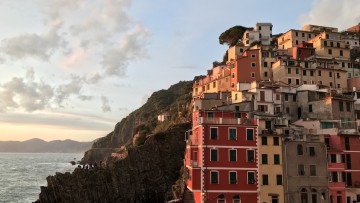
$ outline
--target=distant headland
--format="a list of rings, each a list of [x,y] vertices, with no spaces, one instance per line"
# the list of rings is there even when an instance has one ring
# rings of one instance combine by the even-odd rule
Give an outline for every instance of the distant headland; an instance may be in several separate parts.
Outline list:
[[[93,142],[80,142],[72,140],[66,139],[68,140],[56,140],[48,142],[38,138],[34,138],[26,141],[0,141],[0,152],[8,152],[31,153],[80,153],[84,152],[90,148]]]

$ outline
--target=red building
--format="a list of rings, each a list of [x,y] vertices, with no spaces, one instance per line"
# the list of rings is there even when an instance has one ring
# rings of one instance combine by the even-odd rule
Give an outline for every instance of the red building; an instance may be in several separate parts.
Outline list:
[[[328,156],[329,162],[328,166],[329,174],[329,179],[330,199],[332,199],[334,203],[342,202],[351,203],[356,202],[360,202],[360,139],[359,135],[345,132],[340,132],[339,135],[334,135],[328,136],[325,140],[328,147]]]
[[[304,42],[297,46],[290,49],[292,56],[295,59],[306,59],[315,54],[315,48],[313,48],[313,44],[312,43],[308,43]]]
[[[255,81],[259,81],[261,80],[260,59],[260,50],[258,49],[254,49],[252,50],[248,50],[244,52],[242,56],[238,57],[237,59],[230,62],[230,69],[231,77],[230,81],[231,89],[232,91],[237,90],[237,84],[240,83],[249,83]]]
[[[187,137],[187,144],[185,160],[187,175],[187,188],[193,192],[195,203],[203,202],[208,203],[233,202],[257,202],[257,195],[258,191],[257,182],[257,140],[257,123],[255,119],[248,118],[248,113],[240,112],[239,108],[234,105],[234,110],[220,110],[221,108],[214,110],[205,110],[199,109],[193,111],[193,127],[191,132]]]

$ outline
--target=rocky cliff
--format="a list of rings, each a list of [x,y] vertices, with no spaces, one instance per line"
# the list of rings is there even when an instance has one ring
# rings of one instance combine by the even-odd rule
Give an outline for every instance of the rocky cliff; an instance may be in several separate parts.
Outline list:
[[[121,158],[115,157],[108,159],[106,167],[99,167],[88,169],[77,169],[72,173],[58,174],[47,177],[48,187],[41,187],[41,193],[37,202],[46,203],[51,203],[55,202],[62,203],[86,203],[95,202],[99,203],[118,202],[163,202],[167,199],[171,199],[171,187],[178,178],[183,161],[185,149],[184,132],[191,127],[190,123],[183,123],[171,127],[166,131],[154,134],[149,137],[143,145],[139,146],[132,146],[126,149]]]
[[[191,101],[191,93],[193,81],[180,81],[166,90],[162,90],[155,92],[151,95],[143,106],[133,112],[116,124],[114,130],[104,137],[99,139],[93,144],[91,149],[86,152],[82,162],[88,163],[104,159],[109,156],[112,152],[116,152],[120,146],[132,144],[132,136],[140,131],[144,134],[149,134],[157,127],[157,115],[164,112],[169,112],[171,116],[170,120],[174,123],[178,123],[181,118],[184,120],[189,120],[188,115],[188,108],[187,108]],[[184,112],[180,117],[179,112]]]

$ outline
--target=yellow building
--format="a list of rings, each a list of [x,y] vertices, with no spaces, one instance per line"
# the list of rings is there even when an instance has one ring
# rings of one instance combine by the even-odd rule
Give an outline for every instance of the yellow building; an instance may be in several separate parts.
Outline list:
[[[283,144],[282,137],[282,129],[276,129],[275,125],[278,119],[274,117],[261,116],[259,120],[258,133],[258,155],[259,171],[258,175],[259,185],[259,190],[261,191],[259,195],[260,202],[284,202],[284,181],[285,179],[283,173],[283,161],[282,148]]]
[[[233,46],[228,49],[228,61],[235,60],[244,53],[244,52],[248,47],[237,45]]]
[[[200,97],[202,93],[216,93],[220,92],[229,91],[230,89],[230,69],[228,66],[224,65],[225,66],[218,66],[211,69],[205,77],[198,80],[194,82],[193,89],[193,97]]]
[[[290,85],[294,87],[299,86],[303,84],[315,84],[322,85],[334,88],[347,88],[347,71],[339,65],[341,65],[336,60],[314,59],[306,61],[302,61],[291,59],[283,59],[274,63],[272,67],[273,76],[273,80],[282,82]]]
[[[311,39],[317,35],[317,32],[307,31],[301,30],[297,30],[291,29],[282,35],[277,38],[278,48],[281,49],[288,49],[298,45]]]

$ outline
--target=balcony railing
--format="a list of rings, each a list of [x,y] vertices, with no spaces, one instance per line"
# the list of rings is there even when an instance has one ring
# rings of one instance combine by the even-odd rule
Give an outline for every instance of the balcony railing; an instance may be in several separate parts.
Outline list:
[[[198,167],[199,165],[198,166],[198,161],[196,160],[191,160],[190,164],[191,164],[192,167]]]
[[[201,124],[222,124],[239,125],[245,125],[249,126],[253,125],[257,125],[257,119],[249,118],[209,118],[199,117],[198,121],[200,125]]]

